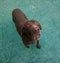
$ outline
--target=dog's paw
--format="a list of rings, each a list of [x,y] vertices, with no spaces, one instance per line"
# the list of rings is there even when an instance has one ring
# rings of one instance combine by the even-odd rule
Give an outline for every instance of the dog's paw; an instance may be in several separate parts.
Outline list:
[[[25,47],[30,48],[30,46],[28,45]]]
[[[39,45],[35,47],[39,48],[37,49],[40,49],[42,47]]]

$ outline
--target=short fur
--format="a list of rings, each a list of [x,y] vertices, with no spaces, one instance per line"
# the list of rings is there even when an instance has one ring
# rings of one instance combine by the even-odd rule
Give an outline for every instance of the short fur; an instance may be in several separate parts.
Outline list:
[[[28,49],[30,47],[28,46],[36,42],[37,42],[37,48],[40,48],[39,41],[38,39],[34,39],[36,40],[32,39],[34,34],[33,30],[34,32],[35,29],[39,29],[39,31],[42,29],[40,23],[39,25],[38,21],[34,20],[28,20],[23,12],[19,9],[14,9],[14,11],[12,13],[13,20],[15,24],[17,30],[19,34],[20,35],[21,35],[23,42]],[[31,34],[32,31],[33,33]],[[30,26],[29,27],[29,25],[30,25]],[[39,34],[39,36],[40,36],[40,35]]]

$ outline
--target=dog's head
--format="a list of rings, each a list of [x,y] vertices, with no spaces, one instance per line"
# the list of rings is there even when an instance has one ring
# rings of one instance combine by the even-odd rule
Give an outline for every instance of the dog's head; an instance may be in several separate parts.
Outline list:
[[[37,22],[39,21],[32,20],[28,22],[25,26],[24,30],[24,34],[30,39],[37,40],[40,36],[41,25]]]

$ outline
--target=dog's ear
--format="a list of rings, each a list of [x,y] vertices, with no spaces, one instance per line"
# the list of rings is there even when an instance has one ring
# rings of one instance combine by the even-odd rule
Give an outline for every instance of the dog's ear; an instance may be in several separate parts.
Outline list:
[[[40,30],[42,30],[42,28],[38,21],[34,20],[30,20],[30,21],[38,26],[39,26]]]

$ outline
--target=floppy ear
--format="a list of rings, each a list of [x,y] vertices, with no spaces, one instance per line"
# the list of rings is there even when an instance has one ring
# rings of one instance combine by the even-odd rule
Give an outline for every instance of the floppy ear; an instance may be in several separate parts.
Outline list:
[[[39,26],[40,30],[42,30],[42,28],[38,21],[34,20],[30,20],[30,21],[38,26]]]

